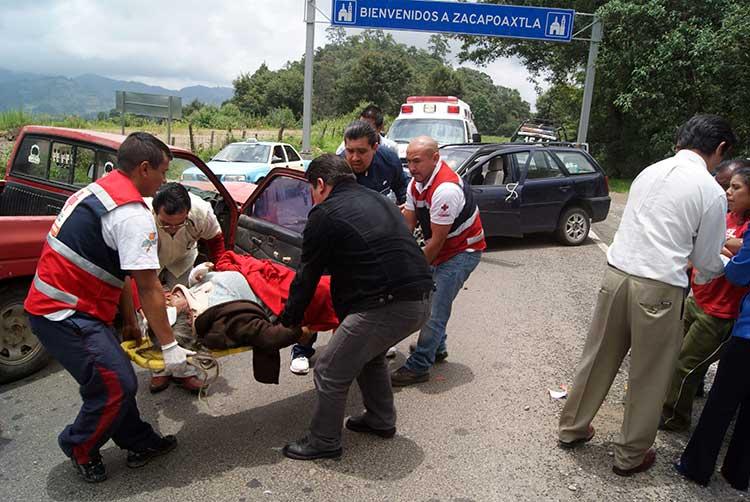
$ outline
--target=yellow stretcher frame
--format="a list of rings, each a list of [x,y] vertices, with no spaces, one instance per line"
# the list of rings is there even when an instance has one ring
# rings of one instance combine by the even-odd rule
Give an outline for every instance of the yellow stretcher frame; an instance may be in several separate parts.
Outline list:
[[[153,371],[161,371],[165,369],[162,353],[159,348],[154,348],[150,340],[146,337],[140,344],[134,340],[125,341],[120,344],[122,348],[132,362],[141,367]],[[222,350],[210,351],[211,355],[216,358],[223,357],[251,350],[253,347],[244,347]]]

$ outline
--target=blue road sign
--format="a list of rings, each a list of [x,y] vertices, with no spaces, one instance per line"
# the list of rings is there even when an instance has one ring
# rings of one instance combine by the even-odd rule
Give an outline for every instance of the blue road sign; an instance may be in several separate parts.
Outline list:
[[[572,38],[575,11],[570,9],[543,8],[477,3],[467,3],[432,1],[393,0],[332,0],[332,24],[347,27],[393,29],[415,31],[441,32],[567,42]]]

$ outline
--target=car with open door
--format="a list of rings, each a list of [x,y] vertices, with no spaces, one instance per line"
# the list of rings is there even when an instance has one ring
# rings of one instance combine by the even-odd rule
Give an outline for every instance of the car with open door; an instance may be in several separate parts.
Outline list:
[[[561,243],[567,245],[580,245],[587,239],[591,224],[606,219],[610,204],[608,184],[604,171],[587,151],[565,143],[506,143],[502,144],[460,144],[441,147],[441,157],[471,186],[479,207],[486,237],[507,236],[519,237],[536,232],[554,232]]]
[[[43,243],[51,224],[67,198],[79,189],[110,172],[116,165],[116,153],[125,136],[93,131],[28,125],[20,133],[9,160],[6,179],[0,181],[0,232],[5,236],[0,243],[0,376],[0,383],[16,380],[42,368],[50,358],[30,329],[23,308],[23,302],[33,276]],[[311,191],[302,171],[288,168],[278,168],[271,170],[260,185],[234,181],[222,182],[201,159],[188,150],[170,146],[173,156],[167,176],[169,181],[181,180],[185,171],[200,172],[202,178],[181,181],[187,189],[210,203],[221,226],[227,248],[261,258],[269,258],[291,267],[297,267],[301,250],[301,233],[312,205]],[[206,252],[199,248],[198,262],[206,259]]]

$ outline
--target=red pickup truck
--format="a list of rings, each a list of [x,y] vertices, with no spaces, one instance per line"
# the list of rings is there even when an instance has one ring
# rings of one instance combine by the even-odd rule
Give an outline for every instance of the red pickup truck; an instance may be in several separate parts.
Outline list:
[[[27,126],[21,130],[8,162],[6,180],[0,180],[0,318],[0,383],[16,380],[37,371],[48,362],[49,357],[29,328],[23,309],[23,302],[34,274],[42,246],[52,222],[66,200],[71,194],[114,169],[116,165],[116,152],[125,136],[92,131],[38,126]],[[210,202],[221,225],[227,248],[239,253],[248,253],[260,258],[269,258],[294,268],[298,263],[301,245],[301,233],[312,205],[311,191],[303,173],[297,170],[279,168],[272,170],[259,186],[236,182],[222,183],[198,156],[185,149],[170,147],[174,156],[167,178],[177,181],[184,170],[196,167],[204,173],[208,181],[182,181],[188,190]]]

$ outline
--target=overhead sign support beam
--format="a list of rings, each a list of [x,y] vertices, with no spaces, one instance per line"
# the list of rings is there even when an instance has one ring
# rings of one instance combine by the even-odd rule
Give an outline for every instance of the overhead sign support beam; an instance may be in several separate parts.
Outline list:
[[[311,138],[313,75],[314,43],[315,23],[315,11],[316,9],[315,0],[306,0],[305,20],[306,26],[306,45],[304,75],[303,102],[303,125],[302,154],[311,155]]]
[[[590,114],[593,97],[593,92],[595,77],[596,62],[598,55],[598,49],[603,37],[603,28],[601,20],[598,16],[594,15],[591,25],[591,36],[589,40],[589,51],[587,60],[582,105],[577,137],[577,143],[586,143],[587,139],[587,135],[590,119]]]

